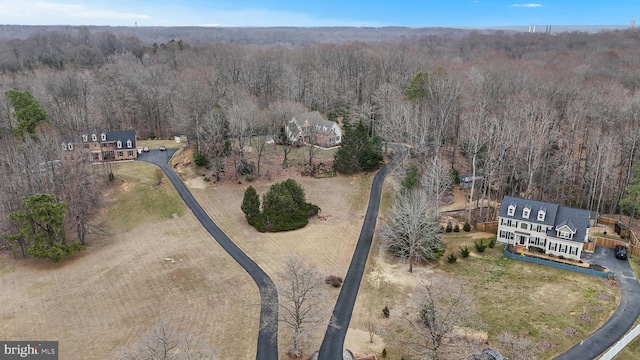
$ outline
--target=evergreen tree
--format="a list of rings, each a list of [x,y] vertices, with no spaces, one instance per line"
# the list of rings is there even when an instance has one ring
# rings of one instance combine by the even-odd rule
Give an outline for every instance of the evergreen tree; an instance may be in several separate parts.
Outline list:
[[[3,236],[8,240],[25,246],[27,255],[43,258],[50,259],[56,262],[67,256],[71,255],[82,249],[82,245],[75,243],[69,243],[66,237],[64,226],[64,219],[66,215],[67,206],[65,202],[57,201],[54,195],[46,194],[37,194],[24,198],[23,209],[9,213],[9,219],[20,222],[19,230],[17,234]]]
[[[248,219],[260,215],[260,200],[259,196],[256,191],[252,186],[249,186],[246,191],[245,191],[241,208],[243,212]]]
[[[14,111],[13,115],[17,121],[17,125],[13,129],[14,135],[22,140],[26,134],[34,138],[36,137],[36,129],[39,124],[47,121],[47,113],[40,105],[38,101],[28,92],[11,89],[5,92],[6,95]]]
[[[334,159],[334,167],[336,171],[346,174],[350,174],[365,170],[371,170],[377,168],[382,160],[382,150],[381,143],[379,138],[370,136],[370,129],[360,120],[355,127],[345,123],[345,133],[340,147],[336,153]]]

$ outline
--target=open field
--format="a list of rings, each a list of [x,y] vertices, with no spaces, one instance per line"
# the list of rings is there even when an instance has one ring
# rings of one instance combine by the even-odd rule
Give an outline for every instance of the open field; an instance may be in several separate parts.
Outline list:
[[[144,162],[114,164],[116,179],[109,196],[112,202],[101,215],[108,233],[91,236],[88,250],[62,264],[54,265],[35,260],[12,259],[3,254],[0,263],[0,277],[7,290],[0,294],[1,310],[0,339],[58,339],[65,359],[99,359],[115,357],[119,350],[142,336],[159,320],[169,320],[181,330],[202,339],[218,350],[221,359],[249,359],[254,357],[258,323],[258,291],[250,278],[205,232],[180,200],[168,180],[155,187],[154,167]],[[374,244],[345,344],[358,355],[379,354],[385,347],[390,359],[399,359],[403,352],[381,331],[386,326],[380,310],[388,304],[392,317],[401,315],[420,275],[441,272],[465,280],[475,297],[482,322],[486,325],[482,332],[491,346],[499,348],[494,337],[502,331],[528,337],[537,343],[548,341],[552,346],[539,358],[548,358],[568,348],[599,326],[617,306],[619,289],[599,279],[506,259],[497,247],[450,264],[443,259],[436,264],[417,267],[414,274],[408,273],[406,264],[400,264]],[[192,191],[210,215],[232,239],[276,281],[284,259],[290,255],[296,255],[317,266],[323,274],[345,276],[365,213],[372,174],[324,179],[297,178],[306,190],[307,200],[322,207],[321,217],[311,219],[308,227],[287,233],[261,234],[248,225],[240,209],[243,193],[248,183],[224,182],[218,184],[204,182],[200,176],[187,181]],[[449,252],[467,244],[473,249],[473,240],[490,236],[484,233],[456,233],[446,235]],[[295,171],[273,171],[270,181],[266,176],[250,184],[263,194],[272,183],[297,175]],[[312,330],[305,343],[307,353],[317,349],[327,328],[324,322]],[[390,178],[384,188],[381,221],[392,202],[394,178]],[[279,339],[281,355],[290,347],[290,334],[281,327]],[[326,286],[332,300],[327,303],[326,316],[327,322],[339,289]],[[278,164],[281,160],[277,151],[264,163]]]
[[[4,284],[0,297],[0,338],[4,340],[59,340],[61,359],[114,359],[122,347],[132,343],[149,331],[157,321],[166,320],[182,331],[201,339],[218,351],[219,359],[248,359],[255,357],[259,307],[255,306],[259,295],[249,276],[208,236],[181,201],[168,181],[153,188],[155,167],[146,163],[130,162],[113,166],[116,179],[112,194],[114,202],[101,214],[107,234],[89,236],[89,247],[76,257],[58,264],[31,259],[12,259],[4,252],[0,258],[0,283]]]

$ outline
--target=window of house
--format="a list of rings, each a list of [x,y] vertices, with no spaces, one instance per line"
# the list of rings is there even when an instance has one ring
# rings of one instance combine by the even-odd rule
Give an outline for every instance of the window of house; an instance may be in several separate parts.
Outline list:
[[[568,252],[567,251],[567,245],[561,244],[560,243],[558,251],[564,253]]]
[[[127,148],[131,148],[132,147],[132,143],[131,140],[127,140]]]
[[[522,223],[521,223],[520,227],[521,229],[525,229],[525,231],[528,227],[528,224],[524,222]]]
[[[336,142],[339,142],[340,140],[340,136],[336,136]]]
[[[571,239],[571,233],[566,231],[559,231],[558,237],[566,239]]]
[[[530,214],[530,208],[526,207],[523,209],[523,213],[522,215],[523,217],[528,219]]]
[[[104,133],[101,134],[101,139],[102,141],[106,141],[106,134]]]
[[[92,134],[92,141],[97,141],[97,137],[96,134]]]
[[[508,214],[509,216],[513,216],[515,214],[516,206],[512,205],[511,204],[508,208]]]
[[[538,213],[537,220],[540,221],[544,221],[545,217],[545,211],[543,210],[539,210]]]
[[[89,149],[89,144],[84,144],[84,148],[87,149]]]
[[[67,144],[63,143],[60,145],[62,146],[62,150],[67,150]]]
[[[577,255],[578,253],[578,247],[574,247],[573,246],[569,247],[569,254],[573,255]]]
[[[68,143],[68,148],[69,150],[73,150],[73,144],[72,143]]]
[[[82,135],[83,142],[87,142],[88,140],[88,136],[85,134]]]
[[[128,157],[133,157],[133,151],[128,151]]]
[[[554,251],[556,251],[557,247],[557,243],[551,242],[549,242],[549,250]]]
[[[118,157],[121,158],[123,157],[123,152],[122,151],[118,151]]]
[[[117,146],[117,148],[122,148],[122,143],[119,139],[116,144]]]

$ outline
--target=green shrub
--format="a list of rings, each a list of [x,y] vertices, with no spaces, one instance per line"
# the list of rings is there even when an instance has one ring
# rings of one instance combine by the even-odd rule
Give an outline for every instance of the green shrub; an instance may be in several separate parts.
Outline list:
[[[457,260],[457,256],[453,253],[452,253],[448,255],[447,258],[448,263],[455,263]]]
[[[496,238],[494,237],[492,238],[490,238],[488,243],[488,247],[490,248],[494,248],[496,243]]]
[[[253,162],[249,162],[245,159],[241,159],[240,163],[238,166],[237,170],[238,174],[243,175],[248,175],[253,173],[255,168],[255,166]]]
[[[448,222],[445,230],[447,233],[451,232],[453,228],[452,225],[452,223],[450,222]]]
[[[208,165],[208,161],[206,157],[201,153],[199,152],[194,152],[193,158],[195,165],[200,166],[206,166]]]
[[[454,185],[459,185],[460,183],[460,174],[458,170],[454,168],[453,167],[450,171],[450,176],[451,180]]]
[[[478,240],[480,241],[475,241],[475,248],[478,253],[480,253],[484,252],[487,246],[488,245],[484,243],[484,240]]]
[[[251,182],[251,181],[255,180],[255,177],[252,175],[247,175],[246,174],[245,179],[247,182]]]
[[[463,226],[463,231],[468,232],[470,232],[471,228],[471,225],[467,222],[465,222]]]
[[[209,179],[211,178],[206,177],[205,178],[204,176],[203,181],[208,182],[212,181]]]
[[[460,247],[460,253],[462,257],[463,258],[467,258],[470,254],[470,250],[466,244],[464,247]]]
[[[453,232],[460,232],[460,229],[459,224],[456,224],[453,228]]]

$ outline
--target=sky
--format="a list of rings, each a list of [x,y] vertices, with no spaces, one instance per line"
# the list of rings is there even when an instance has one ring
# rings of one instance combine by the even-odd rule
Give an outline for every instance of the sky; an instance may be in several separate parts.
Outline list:
[[[484,27],[546,25],[628,25],[634,16],[638,14],[640,23],[640,0],[448,0],[232,0],[51,0],[47,1],[29,0],[0,0],[0,24],[11,25],[99,25],[122,26],[196,26],[255,27],[290,26],[305,27],[330,26],[380,27],[387,26],[432,27]]]

